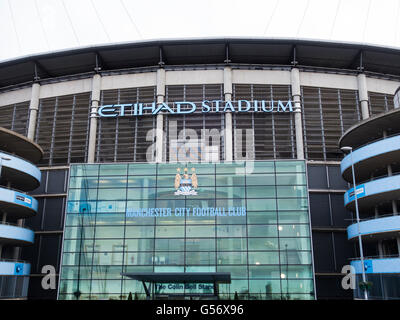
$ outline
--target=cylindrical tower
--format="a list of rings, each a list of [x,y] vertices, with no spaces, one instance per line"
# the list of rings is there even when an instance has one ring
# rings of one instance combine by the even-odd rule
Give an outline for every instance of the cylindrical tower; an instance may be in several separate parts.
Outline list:
[[[40,170],[32,163],[36,163],[43,157],[43,151],[36,143],[19,134],[4,128],[0,128],[0,240],[0,298],[23,298],[27,296],[30,268],[30,263],[19,260],[20,252],[20,247],[33,244],[34,240],[34,232],[24,226],[24,219],[34,216],[37,212],[38,206],[37,200],[25,193],[28,191],[34,190],[40,185],[41,175]]]
[[[368,287],[368,294],[370,299],[385,299],[400,298],[398,287],[400,270],[400,217],[399,213],[400,205],[400,109],[395,109],[366,119],[347,130],[340,140],[340,147],[351,147],[352,153],[345,156],[341,163],[341,172],[344,179],[352,184],[352,163],[356,182],[356,193],[353,186],[345,194],[344,199],[345,207],[353,213],[353,223],[347,228],[348,240],[357,242],[361,235],[364,259],[364,267],[358,257],[350,263],[355,269],[357,280],[357,286],[355,292],[355,298],[364,298],[364,290]],[[358,203],[360,223],[355,220],[356,198]],[[366,283],[362,283],[362,267],[366,276]],[[357,256],[361,253],[357,246]]]

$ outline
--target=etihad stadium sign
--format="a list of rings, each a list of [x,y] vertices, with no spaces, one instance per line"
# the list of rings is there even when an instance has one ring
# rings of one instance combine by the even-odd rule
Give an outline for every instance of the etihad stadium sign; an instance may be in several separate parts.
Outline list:
[[[139,103],[117,104],[99,106],[98,111],[98,117],[124,117],[148,115],[156,115],[160,113],[173,114],[211,113],[218,113],[233,112],[242,113],[251,112],[270,113],[275,112],[284,113],[293,112],[292,100],[283,101],[281,100],[255,100],[251,101],[245,100],[232,101],[214,100],[205,100],[201,102],[191,102],[187,101],[169,102],[158,103],[154,102],[150,103]]]

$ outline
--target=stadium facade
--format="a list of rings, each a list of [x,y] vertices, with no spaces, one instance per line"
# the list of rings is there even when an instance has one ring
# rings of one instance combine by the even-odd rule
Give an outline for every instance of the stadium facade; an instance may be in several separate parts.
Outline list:
[[[398,169],[396,141],[398,104],[394,103],[396,90],[400,85],[400,50],[374,46],[301,40],[241,39],[225,38],[151,41],[84,48],[21,58],[0,63],[0,126],[25,136],[44,150],[38,163],[41,173],[41,186],[29,193],[38,200],[38,213],[23,223],[34,231],[34,244],[17,251],[3,248],[1,260],[16,259],[30,262],[28,299],[125,299],[131,295],[139,299],[214,298],[233,299],[338,299],[363,297],[361,289],[345,290],[342,285],[343,266],[354,265],[359,283],[362,269],[359,258],[358,238],[351,167],[353,162],[357,182],[356,195],[360,209],[364,262],[371,298],[384,299],[398,298],[399,253],[396,176]],[[53,266],[56,273],[56,288],[43,287],[43,276]],[[24,292],[4,290],[3,298],[24,297]],[[344,158],[341,147],[351,147],[352,153]]]

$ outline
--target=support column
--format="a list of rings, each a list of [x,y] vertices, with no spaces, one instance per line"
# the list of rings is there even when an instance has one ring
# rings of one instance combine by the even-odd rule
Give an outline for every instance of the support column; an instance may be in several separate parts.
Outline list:
[[[94,163],[95,161],[96,140],[97,132],[97,113],[100,100],[101,84],[101,78],[100,74],[95,74],[92,79],[92,90],[91,101],[90,122],[90,126],[88,146],[88,154],[87,163]]]
[[[369,106],[368,91],[366,82],[366,78],[365,74],[361,73],[357,76],[358,84],[358,89],[359,99],[361,106],[361,110],[362,118],[363,120],[369,118]]]
[[[34,140],[37,120],[37,116],[39,105],[40,84],[38,82],[34,82],[32,86],[31,98],[30,102],[29,111],[29,116],[28,133],[27,135],[28,139]]]
[[[225,147],[225,161],[233,161],[233,149],[232,120],[232,115],[231,111],[225,112],[225,135],[224,133],[225,141],[224,145]],[[232,101],[232,71],[231,67],[224,67],[224,97],[225,101]]]
[[[160,164],[163,160],[163,144],[164,140],[163,119],[163,113],[158,113],[156,120],[156,152],[155,161]],[[165,69],[159,68],[157,71],[157,85],[156,90],[157,100],[157,104],[164,103],[165,101],[166,74]]]
[[[297,159],[304,160],[304,153],[303,130],[302,122],[301,103],[301,94],[300,85],[299,68],[292,68],[291,73],[291,85],[292,97],[294,104],[295,131],[296,137],[296,147]]]

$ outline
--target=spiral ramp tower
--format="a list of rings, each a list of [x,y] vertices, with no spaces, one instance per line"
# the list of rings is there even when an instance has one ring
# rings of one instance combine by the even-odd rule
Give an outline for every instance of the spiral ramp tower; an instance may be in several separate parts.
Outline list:
[[[341,163],[341,171],[342,177],[353,186],[345,193],[344,198],[345,207],[353,213],[352,223],[347,229],[348,240],[355,242],[357,247],[357,256],[361,257],[357,241],[361,235],[364,259],[364,267],[360,258],[356,258],[350,262],[354,269],[356,276],[355,298],[365,298],[364,292],[359,285],[362,280],[362,268],[367,279],[369,299],[400,299],[400,293],[400,92],[399,88],[396,92],[394,99],[395,109],[364,120],[347,130],[341,138],[339,144],[341,148],[346,147],[351,151],[344,158]],[[355,212],[357,199],[360,224],[357,223]],[[356,183],[356,198],[354,192],[352,164]]]
[[[32,245],[34,241],[34,232],[24,226],[24,219],[32,217],[37,214],[38,206],[37,200],[26,193],[35,189],[40,185],[41,175],[40,170],[32,163],[37,163],[43,155],[42,149],[34,142],[19,134],[4,128],[0,128],[0,299],[22,299],[27,297],[30,269],[30,263],[19,260],[20,251],[20,247],[25,246]]]

